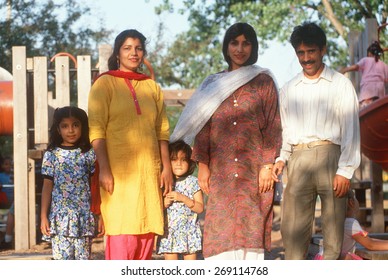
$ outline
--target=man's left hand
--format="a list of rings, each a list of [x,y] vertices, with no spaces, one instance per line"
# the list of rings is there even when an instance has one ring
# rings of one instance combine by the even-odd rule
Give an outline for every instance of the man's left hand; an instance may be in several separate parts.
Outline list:
[[[333,189],[335,193],[336,197],[341,197],[345,196],[348,192],[350,188],[350,179],[348,179],[340,175],[336,174],[334,178],[333,185]]]

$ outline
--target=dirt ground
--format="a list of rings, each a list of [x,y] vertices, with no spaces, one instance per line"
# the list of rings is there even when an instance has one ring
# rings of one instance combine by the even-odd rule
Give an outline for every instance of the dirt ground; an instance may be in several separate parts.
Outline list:
[[[34,246],[30,249],[21,251],[9,250],[4,250],[0,251],[0,259],[6,259],[10,260],[15,259],[24,259],[47,260],[51,260],[51,248],[50,243],[43,242]],[[284,250],[281,237],[280,230],[280,206],[275,206],[274,211],[275,212],[273,225],[272,236],[272,249],[270,253],[266,253],[265,259],[272,260],[284,260]],[[97,260],[104,260],[104,243],[103,238],[97,238],[93,240],[92,251],[92,259]],[[153,260],[163,260],[163,257],[159,255],[153,254]],[[202,258],[199,254],[199,259],[203,259]]]

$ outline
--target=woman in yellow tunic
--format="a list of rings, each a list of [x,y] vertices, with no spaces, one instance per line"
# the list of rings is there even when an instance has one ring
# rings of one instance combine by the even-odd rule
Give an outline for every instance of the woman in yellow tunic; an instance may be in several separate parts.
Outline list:
[[[101,189],[101,211],[105,227],[106,241],[106,259],[151,259],[154,237],[163,234],[163,209],[162,196],[170,191],[173,182],[168,150],[169,126],[164,104],[163,95],[159,86],[147,76],[138,72],[138,68],[143,62],[146,51],[145,46],[146,38],[136,30],[130,29],[122,32],[116,37],[113,52],[108,62],[109,71],[102,74],[95,82],[90,91],[88,107],[90,134],[90,139],[95,150],[100,171],[99,176],[99,182]]]

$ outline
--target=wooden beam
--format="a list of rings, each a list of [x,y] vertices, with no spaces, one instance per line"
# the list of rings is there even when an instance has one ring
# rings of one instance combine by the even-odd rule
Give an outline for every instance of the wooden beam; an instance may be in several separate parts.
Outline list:
[[[28,157],[27,153],[28,147],[27,103],[27,86],[26,51],[26,47],[14,46],[12,50],[13,80],[13,104],[14,124],[13,128],[14,150],[14,188],[15,226],[15,250],[29,249],[29,240],[28,233],[29,228],[28,213]]]
[[[55,110],[57,107],[70,106],[70,96],[69,63],[69,58],[65,56],[59,56],[55,58]]]
[[[88,96],[91,86],[91,57],[89,56],[77,56],[77,96],[78,100],[77,101],[78,107],[86,111],[87,113],[88,101]]]
[[[104,44],[99,46],[99,61],[98,63],[99,73],[102,73],[108,71],[108,59],[112,52],[112,48],[111,45],[107,44]]]
[[[385,232],[384,204],[383,191],[382,168],[378,163],[373,162],[371,163],[372,175],[371,201],[372,210],[371,221],[372,231],[374,232],[381,233]]]
[[[29,221],[29,248],[30,248],[35,245],[36,245],[36,188],[35,167],[35,160],[31,159],[28,159],[29,171],[29,177],[28,199]]]
[[[35,145],[40,146],[48,143],[48,124],[49,126],[48,117],[48,86],[47,57],[34,57],[33,62],[33,81],[34,90],[33,88],[34,102],[34,131]]]
[[[167,106],[184,106],[186,103],[191,97],[195,90],[193,89],[184,89],[180,90],[163,90],[164,98],[165,102]]]

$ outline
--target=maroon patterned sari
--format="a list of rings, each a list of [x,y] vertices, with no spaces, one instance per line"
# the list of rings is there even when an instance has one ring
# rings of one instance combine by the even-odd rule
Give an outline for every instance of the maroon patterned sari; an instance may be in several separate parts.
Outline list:
[[[264,164],[273,163],[280,150],[281,144],[281,127],[278,103],[278,92],[273,80],[268,74],[259,74],[258,76],[238,89],[221,104],[207,123],[197,135],[195,139],[192,158],[197,161],[208,164],[211,172],[210,181],[210,191],[206,207],[204,234],[203,254],[205,258],[227,251],[248,248],[270,250],[272,219],[273,191],[261,194],[258,193],[258,182],[260,167]],[[234,99],[237,99],[238,106],[234,106]]]

